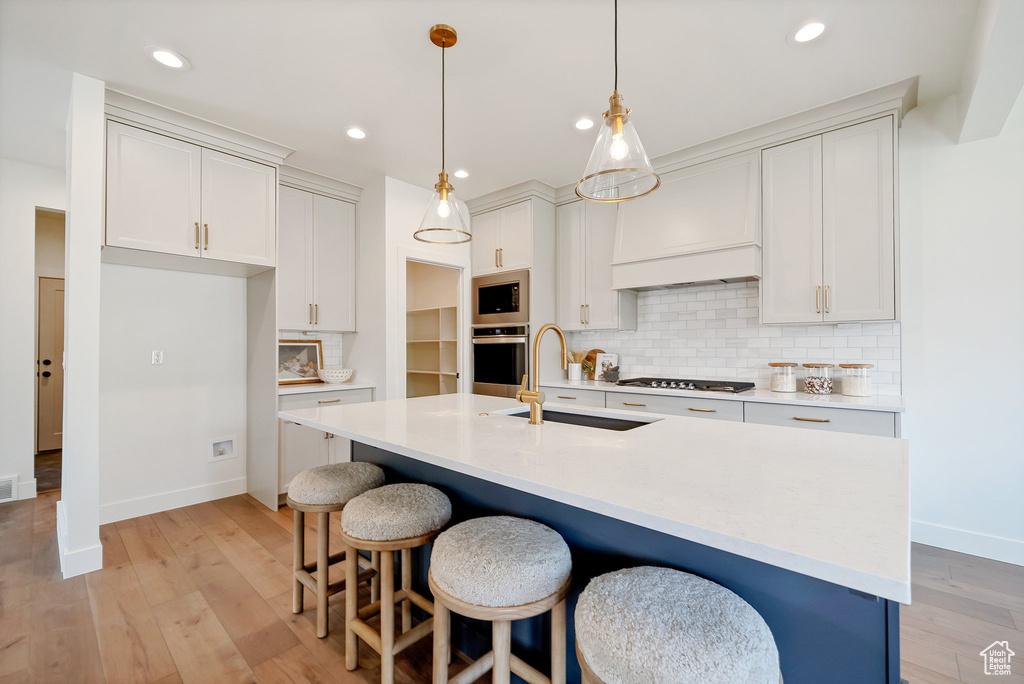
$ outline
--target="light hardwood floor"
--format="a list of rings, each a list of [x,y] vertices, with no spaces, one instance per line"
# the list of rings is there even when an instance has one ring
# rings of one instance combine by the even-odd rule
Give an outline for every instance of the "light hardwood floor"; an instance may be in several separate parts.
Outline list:
[[[296,616],[290,611],[291,513],[287,507],[272,513],[247,496],[233,497],[103,526],[104,570],[61,581],[57,553],[54,506],[60,492],[49,492],[36,499],[0,505],[0,684],[19,682],[161,682],[258,682],[262,684],[297,682],[378,683],[380,658],[365,646],[360,651],[361,668],[351,674],[344,669],[343,594],[332,596],[331,634],[324,640],[316,639],[313,609]],[[912,684],[983,683],[994,679],[983,674],[980,650],[995,640],[1008,640],[1021,656],[1013,676],[997,678],[1005,684],[1024,684],[1024,568],[916,544],[912,556],[914,605],[901,608],[902,676]],[[397,660],[398,682],[429,682],[431,647],[429,638],[403,652]],[[307,526],[306,551],[315,551],[315,528]],[[332,534],[331,551],[340,550],[340,538]],[[315,606],[314,597],[307,592],[306,606]]]

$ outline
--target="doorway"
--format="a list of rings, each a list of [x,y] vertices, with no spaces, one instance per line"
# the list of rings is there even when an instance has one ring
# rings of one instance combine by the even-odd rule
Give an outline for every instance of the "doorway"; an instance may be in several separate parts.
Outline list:
[[[421,262],[409,259],[406,264],[406,397],[415,397],[454,393],[458,391],[460,360],[459,355],[460,269]]]
[[[36,345],[37,349],[36,364],[37,383],[36,390],[36,442],[35,473],[37,493],[60,489],[62,460],[64,373],[63,369],[65,286],[64,272],[65,230],[65,218],[63,213],[36,209]]]

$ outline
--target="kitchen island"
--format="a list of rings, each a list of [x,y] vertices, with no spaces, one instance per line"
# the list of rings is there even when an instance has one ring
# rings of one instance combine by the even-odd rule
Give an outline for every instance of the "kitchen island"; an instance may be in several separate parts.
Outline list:
[[[437,485],[452,497],[456,521],[483,514],[504,513],[537,519],[562,533],[573,552],[574,589],[570,596],[570,617],[576,597],[590,577],[621,567],[652,564],[674,567],[712,579],[735,591],[763,615],[777,641],[786,682],[898,682],[898,602],[909,602],[909,533],[908,448],[904,440],[844,434],[826,434],[765,425],[727,423],[596,409],[587,413],[651,422],[623,432],[551,422],[531,426],[524,417],[509,415],[529,408],[510,399],[464,394],[442,396],[280,412],[281,418],[352,439],[354,459],[381,464],[391,481],[415,480]],[[515,626],[513,640],[538,667],[544,662],[542,622],[531,620]],[[469,621],[452,629],[455,644],[472,655],[486,647],[478,626]],[[422,553],[415,573],[425,579],[427,553]],[[574,663],[570,663],[570,680],[579,680]],[[569,650],[572,654],[573,630],[570,618]]]

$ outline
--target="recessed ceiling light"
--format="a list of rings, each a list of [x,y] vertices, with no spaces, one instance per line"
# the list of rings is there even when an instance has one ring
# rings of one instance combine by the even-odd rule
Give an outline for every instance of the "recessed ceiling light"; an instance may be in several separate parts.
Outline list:
[[[190,62],[181,54],[169,49],[156,46],[147,46],[146,51],[155,61],[164,66],[179,71],[187,71],[190,67]]]
[[[366,133],[361,129],[356,127],[352,127],[347,130],[348,136],[355,139],[362,139],[366,137]]]
[[[454,172],[454,176],[461,179],[467,178],[469,175],[468,171],[463,169],[459,169]]]
[[[592,119],[584,117],[579,119],[575,122],[575,127],[579,130],[588,130],[593,127],[594,123]]]
[[[799,43],[805,43],[813,40],[821,36],[825,30],[825,24],[818,22],[811,22],[801,27],[793,36],[794,40]]]

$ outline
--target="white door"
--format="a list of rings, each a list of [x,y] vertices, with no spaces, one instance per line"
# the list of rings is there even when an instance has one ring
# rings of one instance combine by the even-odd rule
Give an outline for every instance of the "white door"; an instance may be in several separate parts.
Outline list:
[[[106,220],[106,245],[181,255],[199,255],[200,235],[202,149],[197,146],[114,122],[108,122],[107,137]]]
[[[64,338],[64,279],[54,278],[39,278],[37,373],[38,388],[37,393],[37,452],[62,449],[63,392],[64,378],[63,364]]]
[[[856,321],[893,320],[895,316],[894,192],[892,116],[828,132],[822,136],[823,178],[823,281],[827,294],[824,308],[826,321]]]
[[[586,202],[580,201],[558,207],[556,211],[556,253],[557,257],[556,286],[556,320],[562,331],[577,331],[585,329],[583,322],[584,293],[585,289],[584,264],[583,220]]]
[[[532,201],[527,200],[501,209],[501,228],[499,262],[499,270],[504,271],[526,269],[532,267]]]
[[[313,324],[313,197],[311,193],[287,187],[279,187],[279,215],[280,237],[278,250],[277,283],[277,298],[278,328],[286,330],[312,330]]]
[[[287,491],[288,485],[295,476],[304,470],[321,465],[326,465],[329,461],[329,440],[325,433],[306,426],[298,425],[292,422],[279,419],[279,445],[281,476],[281,493]]]
[[[202,189],[203,257],[226,261],[270,266],[274,266],[277,186],[275,168],[211,150],[202,149]]]
[[[611,266],[614,248],[616,227],[619,204],[583,202],[586,206],[585,237],[585,317],[587,330],[616,330],[620,329],[619,314],[620,293],[612,288],[612,273]]]
[[[762,150],[762,184],[763,238],[761,294],[762,323],[805,323],[821,321],[823,308],[822,263],[822,186],[821,167],[822,143],[820,135]]]
[[[494,273],[498,272],[498,254],[500,230],[500,210],[495,210],[472,216],[472,227],[473,237],[471,242],[472,252],[472,267],[474,276]]]
[[[328,331],[355,331],[355,209],[353,204],[330,198],[313,195],[314,247],[313,254],[314,322],[316,329]]]

